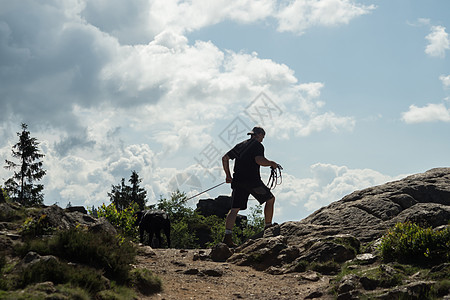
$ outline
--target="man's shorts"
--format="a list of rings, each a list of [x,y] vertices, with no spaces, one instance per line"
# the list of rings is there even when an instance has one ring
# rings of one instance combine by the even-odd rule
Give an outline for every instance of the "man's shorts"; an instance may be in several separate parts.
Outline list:
[[[232,195],[232,208],[238,208],[242,210],[246,210],[249,195],[251,195],[261,204],[262,204],[274,197],[269,188],[262,182],[261,182],[256,185],[252,184],[253,185],[243,184],[239,183],[239,184],[232,183],[231,187],[233,188]]]

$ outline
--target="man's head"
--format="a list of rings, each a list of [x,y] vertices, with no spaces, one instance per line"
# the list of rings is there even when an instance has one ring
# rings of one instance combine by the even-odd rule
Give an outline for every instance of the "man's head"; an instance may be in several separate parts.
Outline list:
[[[263,128],[258,126],[256,127],[255,127],[247,134],[252,136],[250,137],[253,138],[254,138],[260,142],[262,142],[265,136],[265,132]]]

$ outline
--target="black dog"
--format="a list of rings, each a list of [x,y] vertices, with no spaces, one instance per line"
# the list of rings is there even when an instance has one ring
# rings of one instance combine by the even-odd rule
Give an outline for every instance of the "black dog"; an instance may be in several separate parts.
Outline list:
[[[137,217],[135,225],[139,225],[140,241],[142,244],[144,241],[144,232],[146,231],[149,235],[149,245],[152,246],[153,236],[155,234],[158,240],[158,247],[162,247],[162,241],[160,231],[163,230],[167,239],[167,244],[170,249],[170,220],[168,216],[164,211],[160,210],[146,210],[135,213]]]

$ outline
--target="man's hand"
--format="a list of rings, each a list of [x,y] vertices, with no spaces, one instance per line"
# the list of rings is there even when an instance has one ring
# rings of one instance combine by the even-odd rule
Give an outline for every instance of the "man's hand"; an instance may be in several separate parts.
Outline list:
[[[232,181],[232,177],[231,176],[227,176],[226,179],[226,183],[231,183]]]

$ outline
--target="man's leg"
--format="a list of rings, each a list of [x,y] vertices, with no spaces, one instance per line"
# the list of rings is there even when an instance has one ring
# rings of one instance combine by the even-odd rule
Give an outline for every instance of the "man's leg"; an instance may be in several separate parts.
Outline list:
[[[272,224],[272,220],[274,212],[274,207],[275,197],[272,198],[266,201],[265,205],[264,210],[265,223],[266,227]]]
[[[229,230],[232,230],[234,226],[236,219],[238,213],[240,209],[238,208],[232,208],[228,213],[226,219],[225,228]]]
[[[225,227],[225,234],[223,242],[224,243],[229,247],[236,247],[237,245],[233,243],[232,238],[232,230],[234,226],[236,219],[238,213],[240,209],[238,208],[232,208],[228,213],[226,218]]]

